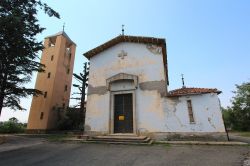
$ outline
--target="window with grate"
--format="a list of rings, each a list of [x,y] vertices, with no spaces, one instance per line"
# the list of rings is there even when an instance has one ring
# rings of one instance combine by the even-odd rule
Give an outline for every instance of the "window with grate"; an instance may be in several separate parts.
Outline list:
[[[188,112],[190,123],[194,123],[195,122],[194,119],[193,111],[192,104],[191,100],[187,100]]]

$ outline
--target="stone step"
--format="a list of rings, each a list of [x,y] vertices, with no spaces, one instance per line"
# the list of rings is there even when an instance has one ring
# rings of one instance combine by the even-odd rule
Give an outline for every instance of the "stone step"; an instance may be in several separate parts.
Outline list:
[[[144,140],[149,137],[143,136],[131,136],[117,135],[108,135],[106,136],[94,136],[90,138],[95,139],[105,139],[109,140],[110,139],[125,140]]]
[[[151,144],[152,142],[151,138],[145,136],[127,135],[117,135],[118,134],[114,135],[98,136],[89,137],[86,141],[89,142],[100,143],[117,144],[137,144],[135,145],[143,144]]]
[[[154,141],[150,139],[150,141],[146,142],[125,142],[119,141],[121,142],[116,142],[110,141],[112,142],[108,141],[97,141],[89,140],[83,142],[90,143],[97,143],[110,144],[114,144],[129,145],[151,145],[153,142]]]
[[[146,143],[150,141],[151,139],[148,137],[144,138],[146,139],[128,139],[122,138],[124,139],[118,138],[120,139],[114,138],[103,138],[105,139],[97,138],[99,139],[93,138],[89,138],[88,141],[92,141],[107,142],[129,142],[142,143]]]

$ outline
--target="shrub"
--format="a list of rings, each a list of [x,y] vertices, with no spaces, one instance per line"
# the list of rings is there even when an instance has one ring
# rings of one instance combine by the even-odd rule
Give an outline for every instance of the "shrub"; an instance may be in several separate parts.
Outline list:
[[[66,111],[65,115],[62,117],[58,123],[58,129],[61,130],[79,130],[81,125],[80,125],[82,121],[81,122],[80,109],[78,108],[68,108]]]
[[[20,124],[16,118],[10,118],[9,121],[4,122],[0,123],[0,133],[23,133],[25,129],[24,125],[21,122]]]

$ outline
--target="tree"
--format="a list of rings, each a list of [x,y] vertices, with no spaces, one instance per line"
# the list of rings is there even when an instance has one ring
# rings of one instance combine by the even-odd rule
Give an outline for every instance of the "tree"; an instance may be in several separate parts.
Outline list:
[[[236,85],[236,91],[234,91],[235,95],[232,100],[232,106],[227,108],[226,110],[227,122],[234,130],[246,131],[250,131],[250,82],[246,83],[244,83],[240,85]]]
[[[8,121],[0,123],[0,133],[21,133],[25,131],[26,126],[18,121],[18,119],[14,117],[13,117],[8,120]]]
[[[45,29],[40,26],[36,17],[37,16],[38,8],[42,9],[47,14],[51,17],[55,17],[60,18],[59,14],[48,6],[46,3],[42,3],[41,0],[1,0],[0,3],[0,116],[3,107],[9,107],[16,110],[21,110],[23,109],[20,103],[20,98],[25,97],[29,95],[38,95],[43,93],[36,89],[26,88],[24,85],[31,80],[32,73],[35,71],[40,72],[44,71],[44,65],[36,61],[38,57],[38,52],[42,50],[43,48],[42,42],[36,40],[36,35],[40,33]]]
[[[77,84],[73,84],[73,86],[78,88],[79,92],[73,93],[73,95],[76,94],[80,95],[80,97],[72,98],[73,99],[80,100],[79,104],[76,106],[80,106],[80,116],[82,120],[81,124],[82,128],[83,129],[84,129],[85,121],[85,116],[86,112],[85,103],[86,90],[88,86],[88,82],[87,84],[89,73],[89,66],[88,68],[89,63],[85,62],[84,64],[84,68],[83,73],[78,74],[80,75],[73,73],[75,74],[73,74],[75,78],[80,84],[81,85]]]

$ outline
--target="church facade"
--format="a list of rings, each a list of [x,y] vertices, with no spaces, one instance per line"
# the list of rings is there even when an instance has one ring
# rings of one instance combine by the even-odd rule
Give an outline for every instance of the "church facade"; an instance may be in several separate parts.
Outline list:
[[[221,92],[216,89],[198,88],[190,88],[184,87],[172,91],[168,91],[169,82],[168,77],[167,55],[165,39],[147,37],[129,36],[121,35],[85,53],[84,56],[89,59],[90,65],[86,112],[85,127],[85,131],[90,135],[128,134],[139,135],[146,135],[158,139],[162,139],[180,136],[206,136],[219,138],[225,138],[225,129],[222,117],[218,95]]]

